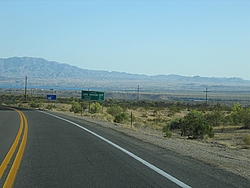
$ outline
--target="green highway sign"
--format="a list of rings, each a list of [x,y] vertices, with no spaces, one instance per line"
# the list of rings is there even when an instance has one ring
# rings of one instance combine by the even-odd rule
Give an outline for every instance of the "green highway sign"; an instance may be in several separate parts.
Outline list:
[[[104,101],[104,92],[92,91],[82,91],[82,100],[86,100],[97,101]]]

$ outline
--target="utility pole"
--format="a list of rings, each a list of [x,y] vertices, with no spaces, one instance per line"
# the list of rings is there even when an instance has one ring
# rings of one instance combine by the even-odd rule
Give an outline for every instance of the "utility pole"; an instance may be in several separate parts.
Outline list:
[[[27,77],[26,75],[25,82],[25,101],[27,101]]]
[[[205,91],[202,91],[206,93],[206,106],[207,104],[207,99],[208,101],[207,97],[207,93],[211,91],[208,91],[207,87]]]
[[[138,88],[137,99],[137,104],[139,104],[139,86],[138,84]]]

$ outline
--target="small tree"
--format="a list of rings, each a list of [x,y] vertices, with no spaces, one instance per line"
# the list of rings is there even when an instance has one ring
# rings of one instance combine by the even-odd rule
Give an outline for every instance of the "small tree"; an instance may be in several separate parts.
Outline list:
[[[243,127],[247,129],[250,129],[250,109],[248,108],[244,109],[243,109],[240,116],[242,119]]]
[[[180,129],[181,128],[182,120],[183,119],[175,119],[171,121],[164,127],[169,127],[170,130]]]
[[[189,137],[190,138],[203,138],[206,133],[209,137],[213,137],[214,135],[214,133],[213,128],[206,123],[203,113],[198,111],[192,110],[189,114],[184,117],[183,121],[181,121],[181,126],[180,124],[181,130],[181,135],[184,135]]]
[[[233,124],[236,125],[242,124],[243,121],[242,116],[243,109],[241,105],[238,103],[236,103],[232,108],[233,110],[231,114],[230,115],[231,119]]]
[[[243,125],[245,129],[246,128],[250,129],[250,109],[248,108],[244,108],[239,104],[238,103],[233,106],[233,110],[229,117],[230,117],[231,122],[232,120],[233,125]]]
[[[205,115],[206,122],[212,126],[218,126],[224,123],[225,122],[225,118],[224,114],[220,111],[212,111],[214,112]]]

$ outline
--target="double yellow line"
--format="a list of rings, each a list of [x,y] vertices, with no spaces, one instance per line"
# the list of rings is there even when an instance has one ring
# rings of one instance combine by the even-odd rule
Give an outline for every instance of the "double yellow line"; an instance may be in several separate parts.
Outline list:
[[[7,177],[3,186],[3,188],[8,188],[13,186],[17,174],[18,168],[19,170],[20,165],[23,155],[27,140],[28,132],[28,123],[26,118],[24,114],[20,111],[16,109],[12,108],[9,108],[19,113],[20,119],[20,125],[18,133],[10,149],[2,163],[0,167],[0,179],[1,179],[15,152],[18,149],[16,156],[15,155],[14,161],[9,172]],[[19,143],[19,141],[21,141],[20,146]],[[18,148],[18,144],[19,146],[19,148]]]

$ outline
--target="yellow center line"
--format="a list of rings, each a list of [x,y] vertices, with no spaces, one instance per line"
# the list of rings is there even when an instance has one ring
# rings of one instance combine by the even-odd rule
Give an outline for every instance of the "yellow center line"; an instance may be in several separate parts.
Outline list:
[[[13,143],[9,151],[3,161],[0,167],[0,179],[2,178],[3,174],[7,167],[16,149],[22,133],[23,128],[23,124],[22,115],[18,112],[20,116],[20,127],[17,135],[16,138]]]
[[[18,142],[20,139],[23,128],[24,126],[24,131],[21,143],[18,150],[17,154],[15,158],[12,166],[7,177],[5,182],[3,186],[3,188],[9,188],[13,186],[17,174],[18,168],[19,170],[20,165],[23,155],[27,140],[28,132],[28,123],[26,118],[24,114],[20,111],[16,109],[10,108],[13,110],[14,110],[19,113],[20,117],[20,127],[16,138],[10,150],[9,151],[0,167],[0,179],[6,168],[14,153],[17,148]]]
[[[20,116],[20,127],[17,135],[10,149],[2,163],[0,167],[0,179],[1,179],[3,174],[7,167],[16,149],[18,144],[18,142],[20,139],[23,128],[23,123],[21,114],[18,112]]]

